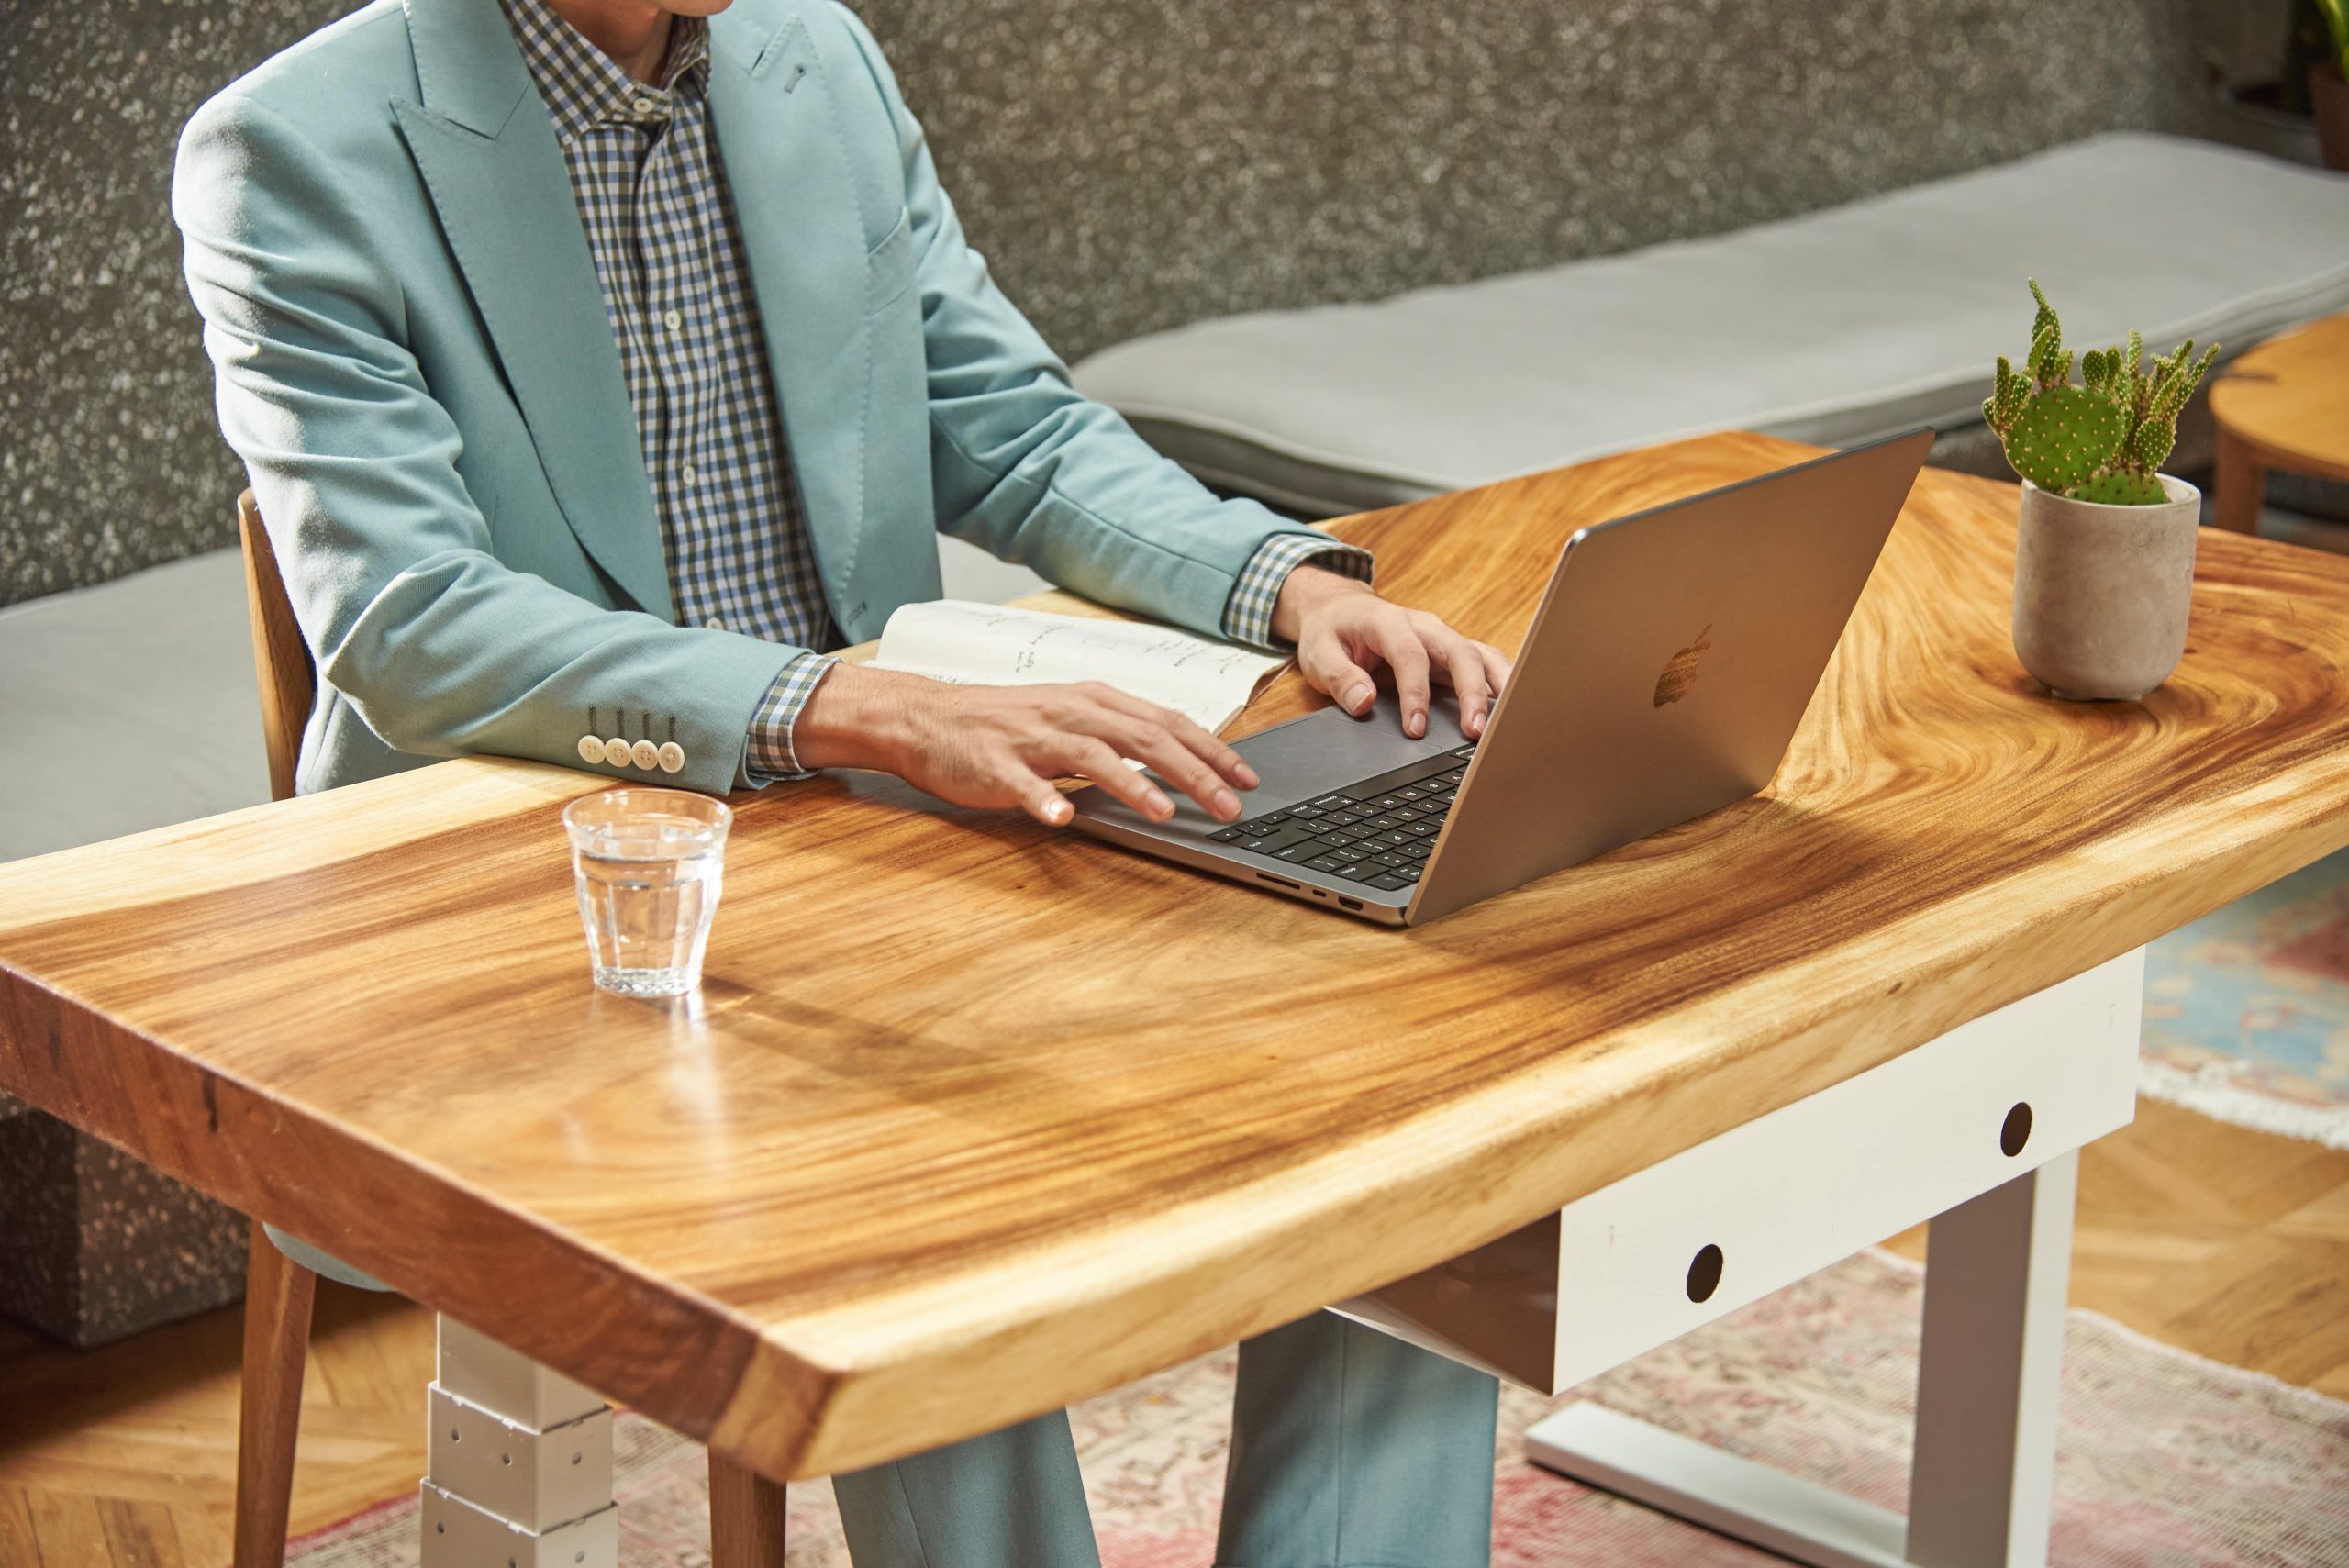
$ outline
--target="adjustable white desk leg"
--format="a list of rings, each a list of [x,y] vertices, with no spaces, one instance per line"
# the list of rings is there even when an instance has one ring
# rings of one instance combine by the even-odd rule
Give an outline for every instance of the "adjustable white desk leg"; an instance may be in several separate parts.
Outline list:
[[[2124,955],[1963,1025],[1881,1065],[1720,1135],[1567,1206],[1558,1216],[1553,1274],[1541,1246],[1519,1245],[1533,1263],[1486,1248],[1484,1271],[1554,1284],[1557,1340],[1550,1368],[1515,1374],[1537,1386],[1571,1385],[1931,1216],[1911,1503],[1908,1518],[1585,1401],[1542,1419],[1527,1433],[1533,1462],[1819,1568],[2043,1568],[2047,1548],[2077,1150],[2132,1119],[2137,1072],[2143,951]],[[1706,1295],[1697,1294],[1694,1258],[1713,1257]]]
[[[618,1568],[618,1510],[612,1500],[612,1412],[595,1393],[444,1316],[439,1318],[437,1376],[429,1392],[429,1471],[419,1485],[420,1568]]]
[[[2056,1417],[2077,1155],[2074,1151],[1935,1217],[1930,1235],[1910,1513],[1905,1528],[1898,1515],[1586,1401],[1539,1422],[1528,1434],[1529,1456],[1547,1468],[1818,1568],[2044,1568],[2051,1511]]]
[[[2072,1151],[1936,1218],[1931,1227],[1906,1555],[1918,1568],[2043,1568],[2051,1520],[2058,1401],[2078,1155]]]

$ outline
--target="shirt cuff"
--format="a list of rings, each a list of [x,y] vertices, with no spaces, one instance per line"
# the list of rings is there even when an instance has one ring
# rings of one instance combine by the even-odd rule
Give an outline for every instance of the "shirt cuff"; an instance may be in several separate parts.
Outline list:
[[[827,673],[839,662],[835,657],[804,652],[788,662],[772,681],[754,715],[749,732],[745,762],[746,783],[757,788],[773,783],[812,776],[810,771],[800,767],[791,739],[796,718]]]
[[[1283,532],[1264,539],[1238,577],[1222,616],[1221,630],[1230,640],[1269,650],[1276,645],[1270,627],[1278,595],[1289,573],[1298,565],[1308,563],[1364,582],[1372,582],[1374,559],[1370,551],[1318,535]]]

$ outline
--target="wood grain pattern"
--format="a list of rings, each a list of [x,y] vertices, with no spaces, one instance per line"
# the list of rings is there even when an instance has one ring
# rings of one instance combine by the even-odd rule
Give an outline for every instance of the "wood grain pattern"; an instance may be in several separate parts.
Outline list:
[[[128,1568],[120,1551],[90,1556],[56,1541],[46,1556],[32,1541],[30,1499],[47,1494],[95,1502],[102,1522],[128,1511],[167,1510],[186,1568],[230,1568],[240,1384],[238,1357],[241,1312],[228,1308],[94,1351],[72,1351],[0,1323],[0,1565],[21,1568]],[[299,1453],[291,1522],[295,1533],[317,1529],[397,1494],[411,1496],[425,1467],[425,1388],[433,1373],[433,1314],[396,1297],[328,1284],[317,1291],[317,1329],[303,1394],[304,1446]],[[73,1510],[45,1496],[42,1516]]]
[[[1932,472],[1920,484],[1777,782],[1756,799],[1408,934],[1376,930],[1001,817],[935,809],[891,780],[833,777],[741,800],[703,995],[671,1006],[605,997],[587,986],[555,808],[596,780],[537,765],[475,760],[0,869],[0,1084],[776,1477],[825,1473],[1004,1424],[1408,1273],[2134,945],[2349,841],[2349,562],[2254,539],[2205,539],[2193,640],[2178,675],[2143,704],[2073,707],[2036,694],[2006,642],[2013,488]],[[1508,646],[1573,528],[1810,455],[1790,442],[1713,437],[1343,521],[1335,531],[1380,550],[1386,585]],[[1310,700],[1288,676],[1249,716],[1269,724]]]
[[[292,612],[290,599],[250,488],[238,497],[238,521],[262,710],[263,736],[273,800],[285,800],[295,794],[296,771],[303,731],[316,695],[316,667]]]

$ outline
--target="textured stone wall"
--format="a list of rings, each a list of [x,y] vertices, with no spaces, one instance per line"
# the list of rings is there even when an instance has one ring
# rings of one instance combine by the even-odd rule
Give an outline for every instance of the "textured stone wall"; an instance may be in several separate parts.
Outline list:
[[[1009,290],[1069,359],[1141,332],[1235,310],[1365,297],[1737,228],[1977,166],[2107,128],[2205,129],[2198,23],[2188,0],[862,0],[917,113],[923,117],[970,231]]]
[[[350,0],[107,0],[99,6],[0,0],[0,604],[96,582],[234,539],[230,509],[240,482],[213,420],[210,373],[179,271],[179,242],[167,208],[172,155],[180,126],[201,101],[252,64],[351,6]]]
[[[0,1314],[27,1322],[77,1348],[101,1344],[235,1300],[242,1292],[248,1230],[244,1218],[42,1113],[0,1100]]]
[[[1736,226],[1948,172],[2110,127],[2195,128],[2200,99],[2188,0],[865,0],[975,237],[1006,284],[1070,358],[1141,331],[1233,309],[1366,296]],[[333,0],[0,1],[0,604],[93,582],[233,539],[228,511],[240,478],[219,440],[165,197],[176,128],[204,95],[349,5]]]

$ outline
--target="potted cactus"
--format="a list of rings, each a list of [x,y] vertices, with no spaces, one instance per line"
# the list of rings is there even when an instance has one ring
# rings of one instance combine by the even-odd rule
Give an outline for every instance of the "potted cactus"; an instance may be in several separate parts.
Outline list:
[[[2058,317],[2034,279],[2030,285],[2038,306],[2023,372],[2000,356],[1984,414],[2023,484],[2012,621],[2015,648],[2026,669],[2058,696],[2076,700],[2140,698],[2167,678],[2184,651],[2200,497],[2195,486],[2158,471],[2175,446],[2176,419],[2217,354],[2215,344],[2196,360],[2192,340],[2145,364],[2141,334],[2130,332],[2126,347],[2091,350],[2079,358],[2080,384],[2071,382],[2075,355],[2064,348]]]
[[[2311,107],[2317,122],[2324,163],[2332,170],[2349,172],[2349,0],[2314,0],[2315,7],[2322,20],[2329,50],[2326,58],[2310,67],[2309,81]]]

